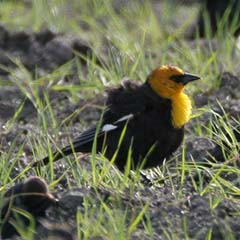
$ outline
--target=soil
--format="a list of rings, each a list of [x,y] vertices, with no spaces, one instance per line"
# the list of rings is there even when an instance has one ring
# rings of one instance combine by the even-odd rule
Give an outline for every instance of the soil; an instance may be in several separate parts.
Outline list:
[[[137,186],[133,194],[130,189],[123,192],[121,196],[122,203],[117,210],[131,215],[134,211],[136,216],[147,203],[148,211],[144,219],[149,219],[152,224],[152,235],[150,236],[145,230],[143,221],[139,224],[130,239],[166,239],[167,234],[174,239],[184,239],[187,233],[190,239],[206,239],[211,230],[213,239],[226,239],[226,236],[231,235],[240,240],[240,231],[239,200],[230,195],[214,208],[210,206],[210,199],[216,197],[218,193],[213,196],[196,192],[192,179],[196,182],[205,186],[212,180],[208,170],[214,168],[210,162],[224,162],[224,157],[221,148],[216,142],[204,137],[196,137],[192,132],[197,121],[201,121],[203,125],[208,123],[212,117],[206,113],[197,119],[193,119],[186,129],[186,161],[191,163],[193,158],[204,166],[201,171],[197,170],[188,175],[182,187],[180,177],[174,177],[174,170],[170,170],[172,177],[172,182],[168,179],[162,180],[146,175],[147,181],[142,180],[141,186]],[[7,82],[12,80],[8,69],[15,69],[16,65],[11,59],[20,59],[23,65],[33,74],[46,74],[77,56],[73,52],[76,50],[85,55],[93,53],[91,48],[80,39],[76,39],[62,34],[57,34],[47,30],[38,33],[20,32],[11,32],[0,26],[0,64],[7,68],[0,70],[1,77]],[[56,189],[55,196],[59,199],[58,206],[52,206],[46,210],[46,217],[38,219],[35,239],[46,239],[46,236],[53,236],[57,239],[77,239],[76,224],[76,211],[85,212],[84,199],[96,199],[95,208],[101,205],[100,198],[104,200],[109,207],[113,206],[115,202],[119,201],[119,194],[115,194],[115,191],[100,187],[96,190],[89,186],[79,186],[73,180],[63,179]],[[16,141],[16,146],[20,146],[25,142],[26,136],[35,136],[39,134],[36,128],[38,118],[36,108],[17,86],[9,84],[1,87],[0,101],[1,149],[3,155],[12,142]],[[221,85],[219,89],[201,93],[194,97],[195,105],[199,107],[209,106],[216,112],[222,115],[223,108],[229,117],[240,117],[240,98],[239,94],[240,84],[240,78],[230,73],[221,73]],[[89,102],[100,104],[104,102],[104,96],[100,95],[93,100],[72,103],[68,101],[67,93],[50,91],[50,96],[56,116],[61,120]],[[61,139],[66,143],[68,135],[75,136],[79,134],[83,127],[80,123],[84,119],[90,125],[100,117],[100,110],[90,107],[81,113],[71,122],[72,126],[67,134],[63,132]],[[23,149],[25,154],[21,158],[23,166],[32,161],[32,148],[26,144]],[[9,130],[6,122],[13,117],[16,111],[23,102],[24,104],[22,111],[13,127]],[[221,176],[239,188],[239,177],[232,174],[226,174]],[[55,164],[55,171],[60,175],[64,170],[64,165],[61,161]],[[235,126],[235,137],[240,141],[239,126]],[[239,165],[238,156],[234,156],[235,162],[230,162],[228,166]],[[67,190],[66,185],[67,181],[72,181],[73,189]],[[176,160],[181,161],[181,148],[176,154]],[[96,236],[91,239],[106,239],[102,236]],[[12,175],[21,171],[16,167]],[[177,195],[181,186],[182,188],[181,196]],[[216,98],[221,103],[222,107],[217,103]],[[77,79],[73,72],[73,79]],[[82,65],[86,67],[83,60]]]

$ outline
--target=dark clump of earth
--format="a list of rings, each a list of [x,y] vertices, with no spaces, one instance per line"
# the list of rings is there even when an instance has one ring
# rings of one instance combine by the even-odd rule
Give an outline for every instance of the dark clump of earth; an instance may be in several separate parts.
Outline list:
[[[36,229],[35,239],[44,239],[52,237],[56,239],[77,239],[76,214],[79,210],[83,215],[86,209],[84,203],[87,199],[90,203],[94,198],[94,205],[88,207],[99,208],[103,200],[109,207],[118,206],[117,210],[130,215],[134,212],[136,216],[141,212],[144,206],[149,206],[145,215],[132,234],[131,239],[165,239],[166,235],[173,239],[185,239],[187,235],[189,239],[206,239],[210,232],[213,240],[226,239],[226,236],[232,236],[236,239],[240,239],[240,226],[239,203],[236,199],[230,197],[214,205],[212,200],[218,195],[196,193],[195,184],[206,186],[211,185],[212,177],[208,172],[218,167],[214,163],[222,163],[226,159],[222,147],[222,143],[203,137],[195,137],[193,133],[195,121],[201,121],[203,125],[207,125],[212,117],[210,112],[201,115],[198,120],[194,120],[188,125],[185,146],[187,163],[191,164],[193,158],[196,163],[202,164],[202,168],[193,170],[182,184],[179,177],[174,177],[174,169],[173,172],[172,181],[166,178],[161,181],[157,179],[150,179],[151,184],[147,183],[135,188],[134,193],[127,189],[121,193],[120,198],[114,191],[100,187],[96,189],[91,186],[79,186],[73,181],[75,188],[68,190],[64,188],[65,182],[70,180],[61,181],[62,186],[57,189],[56,195],[59,200],[58,206],[49,206],[44,216],[37,216],[38,225]],[[40,70],[47,73],[75,58],[75,50],[84,55],[92,54],[91,48],[80,39],[69,38],[61,34],[57,34],[48,30],[37,33],[17,32],[11,32],[0,26],[0,65],[7,67],[0,70],[0,74],[7,78],[9,74],[8,69],[17,67],[12,59],[20,59],[21,63],[32,73]],[[16,86],[3,86],[0,93],[1,153],[10,148],[8,144],[17,139],[16,146],[20,146],[25,142],[26,136],[30,134],[35,135],[39,134],[36,129],[35,125],[37,121],[37,109]],[[203,107],[208,105],[219,115],[226,114],[230,117],[238,117],[240,113],[240,98],[239,94],[240,84],[240,78],[231,73],[227,72],[220,75],[221,83],[219,89],[199,94],[194,97],[196,107]],[[57,117],[64,119],[87,102],[70,103],[65,93],[58,93],[52,92],[50,97]],[[102,111],[91,108],[81,113],[81,121],[83,116],[88,123],[96,122]],[[7,121],[11,119],[21,104],[25,104],[16,125],[9,131],[6,127]],[[70,135],[74,136],[81,132],[78,117],[73,120]],[[24,149],[25,155],[22,160],[25,165],[32,160],[32,148],[26,145]],[[220,177],[239,187],[238,176],[229,173]],[[147,233],[144,226],[144,220],[149,220],[152,225],[152,233]],[[233,121],[233,131],[240,142],[239,126],[235,126]],[[104,102],[104,96],[99,96],[92,102],[99,103]],[[61,163],[56,163],[56,170],[61,175]],[[233,156],[233,162],[229,162],[229,167],[235,166],[234,159],[240,156]],[[180,162],[182,153],[180,149],[176,154]],[[106,239],[102,236],[96,236],[91,239]],[[179,196],[180,184],[183,190]],[[121,199],[121,205],[116,203]],[[227,147],[227,152],[232,150]]]
[[[0,75],[2,80],[6,82],[6,85],[1,86],[0,99],[0,109],[1,119],[7,120],[13,117],[18,108],[23,104],[23,108],[19,116],[19,120],[26,121],[35,117],[37,117],[37,110],[30,99],[18,88],[18,83],[12,85],[11,76],[12,72],[19,67],[19,62],[33,76],[42,76],[53,71],[72,60],[77,59],[85,66],[86,62],[80,55],[91,57],[94,53],[90,46],[83,39],[72,36],[66,36],[62,34],[55,33],[47,29],[37,33],[23,31],[17,32],[7,30],[4,26],[0,26]],[[56,91],[49,91],[49,94],[59,102],[66,100],[66,95],[57,93]],[[72,81],[79,82],[77,74],[73,76],[70,71],[69,76],[66,76],[64,80],[67,81],[70,76]],[[44,87],[39,94],[42,95],[46,89]],[[95,62],[99,62],[98,58]]]
[[[189,38],[193,38],[193,39],[197,36],[201,38],[208,37],[212,37],[218,33],[219,28],[223,28],[223,30],[234,35],[236,38],[240,33],[240,29],[239,24],[235,28],[236,23],[239,23],[240,19],[239,13],[240,1],[238,0],[223,0],[219,1],[203,0],[201,3],[201,9],[199,13],[198,19],[196,21],[192,26],[187,34]],[[222,26],[219,25],[221,21]]]
[[[5,67],[5,69],[1,68],[0,74],[5,75],[9,74],[8,67],[14,67],[16,59],[20,59],[22,64],[30,71],[33,72],[37,69],[47,71],[53,70],[69,61],[75,57],[75,52],[78,52],[84,55],[92,55],[92,49],[81,39],[74,37],[69,36],[67,37],[60,34],[55,33],[47,29],[37,33],[29,33],[24,31],[18,32],[13,32],[9,31],[1,25],[0,27],[0,64]]]

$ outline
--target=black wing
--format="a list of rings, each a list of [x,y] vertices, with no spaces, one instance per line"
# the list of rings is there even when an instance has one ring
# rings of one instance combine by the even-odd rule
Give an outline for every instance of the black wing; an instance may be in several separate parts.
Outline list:
[[[56,161],[64,156],[71,154],[75,151],[78,152],[91,152],[95,136],[97,133],[97,138],[98,140],[106,134],[117,129],[122,128],[127,122],[131,120],[134,116],[133,114],[129,114],[122,117],[112,123],[106,123],[106,120],[110,120],[106,117],[110,115],[109,111],[108,113],[109,109],[104,115],[103,119],[105,119],[101,125],[99,130],[98,133],[97,132],[98,129],[98,125],[95,125],[82,133],[80,136],[75,139],[74,139],[72,144],[65,147],[59,151],[55,152],[53,155],[53,161]],[[43,159],[32,164],[34,165],[31,166],[35,167],[41,165],[47,165],[49,162],[49,156],[48,156]]]
[[[105,134],[111,132],[115,130],[123,127],[126,123],[139,114],[145,111],[146,106],[145,103],[146,98],[141,85],[133,84],[127,80],[123,85],[118,88],[110,90],[108,93],[107,105],[108,107],[106,111],[104,112],[101,125],[97,136],[97,140],[101,139]],[[53,154],[53,161],[56,161],[64,156],[68,155],[73,153],[73,151],[80,152],[91,152],[92,148],[92,144],[94,140],[96,133],[98,125],[96,125],[83,132],[80,136],[75,139],[71,145],[67,146]],[[31,166],[35,167],[41,165],[45,165],[49,163],[49,156],[48,156],[42,160],[36,162]]]
[[[91,147],[94,140],[96,133],[98,139],[105,135],[106,134],[117,129],[121,128],[129,121],[134,117],[134,115],[130,113],[130,114],[124,116],[120,118],[112,123],[108,123],[109,121],[104,120],[100,127],[99,131],[97,132],[98,125],[96,125],[92,127],[84,132],[78,137],[75,140],[74,138],[73,144],[72,144],[76,152],[88,152],[92,150],[90,149],[85,150],[84,147],[86,144],[91,143]],[[68,146],[62,150],[63,152],[68,151],[71,146]],[[103,115],[105,115],[104,119],[108,113],[107,112]],[[109,120],[108,117],[107,120]]]

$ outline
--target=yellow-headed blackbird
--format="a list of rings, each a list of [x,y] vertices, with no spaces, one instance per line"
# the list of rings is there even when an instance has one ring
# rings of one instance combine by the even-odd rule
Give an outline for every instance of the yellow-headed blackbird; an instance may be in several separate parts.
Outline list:
[[[0,238],[7,239],[11,238],[14,235],[19,235],[15,227],[15,226],[20,224],[20,221],[23,224],[22,227],[28,228],[31,223],[29,219],[29,215],[24,214],[24,212],[28,212],[36,221],[40,217],[45,217],[46,209],[52,205],[54,205],[57,203],[52,194],[49,192],[47,184],[43,179],[34,176],[29,178],[23,182],[18,183],[11,188],[5,193],[4,198],[4,204],[1,210],[1,229]]]
[[[185,72],[177,67],[165,65],[153,70],[144,84],[140,84],[129,81],[124,81],[121,86],[109,90],[106,104],[107,108],[103,115],[99,132],[97,134],[97,151],[100,152],[104,150],[104,154],[110,160],[118,149],[118,152],[115,161],[116,166],[123,171],[129,155],[129,150],[131,149],[132,164],[130,169],[134,169],[140,165],[144,168],[147,168],[159,165],[177,149],[183,140],[184,132],[184,125],[189,121],[191,113],[191,102],[189,98],[184,92],[185,85],[193,81],[200,79],[199,77]],[[79,137],[74,140],[72,146],[68,146],[53,155],[53,162],[67,155],[73,153],[73,151],[85,153],[91,152],[96,132],[97,124],[81,134]],[[42,160],[33,164],[34,167],[40,164],[46,164],[50,161],[48,156]],[[124,128],[126,125],[126,131],[120,145],[119,140]]]

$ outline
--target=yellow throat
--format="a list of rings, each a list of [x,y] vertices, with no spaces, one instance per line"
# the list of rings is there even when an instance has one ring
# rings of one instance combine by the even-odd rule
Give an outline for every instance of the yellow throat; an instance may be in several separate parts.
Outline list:
[[[186,73],[181,69],[175,66],[163,65],[153,70],[148,77],[147,80],[151,87],[157,94],[163,98],[169,99],[171,102],[171,119],[173,127],[180,128],[184,126],[190,119],[192,107],[190,98],[184,93],[184,89],[186,84],[190,81],[199,79],[199,77]],[[190,78],[191,79],[185,79]]]
[[[173,96],[172,97],[171,99],[172,105],[171,115],[172,119],[172,123],[175,128],[180,128],[184,126],[190,119],[192,110],[191,100],[190,99],[185,93],[181,92]]]

